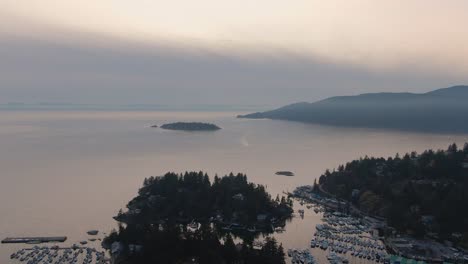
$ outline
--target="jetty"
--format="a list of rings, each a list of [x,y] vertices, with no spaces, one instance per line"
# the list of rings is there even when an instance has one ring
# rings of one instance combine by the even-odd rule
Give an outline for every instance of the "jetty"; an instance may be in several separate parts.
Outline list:
[[[59,236],[55,237],[8,237],[2,240],[1,243],[39,243],[58,242],[62,242],[66,241],[67,237],[65,236]]]

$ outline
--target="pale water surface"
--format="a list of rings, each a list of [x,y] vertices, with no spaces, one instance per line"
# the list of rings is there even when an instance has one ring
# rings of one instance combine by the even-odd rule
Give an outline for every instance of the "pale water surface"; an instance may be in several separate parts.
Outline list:
[[[112,218],[137,192],[145,177],[162,174],[168,171],[182,172],[188,170],[201,170],[222,175],[231,172],[242,172],[247,174],[250,180],[267,186],[269,191],[274,194],[293,190],[295,186],[312,183],[324,170],[365,155],[374,156],[392,156],[397,152],[421,151],[428,148],[444,148],[453,141],[460,144],[468,140],[468,135],[441,135],[330,127],[281,121],[235,119],[238,113],[226,112],[112,112],[98,111],[48,112],[0,111],[0,239],[9,236],[26,236],[65,235],[69,237],[67,245],[86,239],[86,230],[97,229],[107,232],[116,226]],[[306,220],[296,219],[289,224],[286,232],[277,236],[286,247],[307,247],[313,234],[314,224],[321,218],[317,215],[306,216]],[[176,121],[202,121],[215,123],[224,129],[214,132],[196,132],[166,131],[149,127],[152,125]],[[8,263],[9,255],[21,245],[0,245],[0,263]],[[274,174],[277,170],[291,170],[297,175],[293,177],[278,176]]]

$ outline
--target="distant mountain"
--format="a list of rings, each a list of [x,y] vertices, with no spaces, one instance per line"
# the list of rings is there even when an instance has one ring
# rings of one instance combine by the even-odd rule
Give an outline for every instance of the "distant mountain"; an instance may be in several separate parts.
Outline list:
[[[452,133],[468,133],[468,86],[454,86],[421,94],[409,93],[372,93],[353,96],[339,96],[312,103],[297,103],[285,106],[274,110],[238,116],[239,118],[268,119],[288,120],[337,126],[379,128],[414,131]]]

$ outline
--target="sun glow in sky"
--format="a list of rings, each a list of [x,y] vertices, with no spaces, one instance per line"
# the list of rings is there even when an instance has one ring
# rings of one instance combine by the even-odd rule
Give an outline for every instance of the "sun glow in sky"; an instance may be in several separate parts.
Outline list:
[[[389,72],[410,70],[422,73],[460,77],[468,74],[468,0],[398,0],[386,1],[364,0],[296,0],[292,1],[276,0],[228,0],[167,1],[151,0],[27,0],[0,0],[0,40],[13,37],[38,37],[52,41],[78,39],[84,34],[89,41],[93,43],[93,36],[104,36],[118,38],[150,45],[164,43],[169,46],[180,48],[199,47],[229,56],[292,56],[303,59],[361,68],[368,71]]]

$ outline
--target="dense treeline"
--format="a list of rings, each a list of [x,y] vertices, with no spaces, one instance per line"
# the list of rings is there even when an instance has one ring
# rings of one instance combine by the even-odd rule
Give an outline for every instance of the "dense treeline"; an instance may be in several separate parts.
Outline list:
[[[223,238],[211,228],[204,224],[199,230],[192,232],[184,232],[179,228],[172,227],[163,230],[153,229],[146,229],[144,235],[142,232],[136,242],[134,238],[129,240],[128,234],[133,232],[121,225],[118,232],[111,233],[104,241],[104,243],[111,243],[117,241],[121,242],[123,251],[114,254],[115,263],[127,263],[131,264],[140,263],[144,264],[149,263],[161,263],[165,264],[180,263],[225,264],[248,264],[252,263],[261,264],[285,264],[285,256],[283,247],[273,238],[267,237],[261,248],[254,248],[251,244],[244,242],[236,244],[230,234]],[[137,245],[142,245],[142,251],[138,253],[132,252],[129,246],[132,243],[140,243]]]
[[[168,230],[151,230],[139,241],[144,248],[140,254],[131,253],[127,244],[124,243],[124,251],[119,253],[116,259],[118,263],[165,263],[163,264],[181,263],[234,264],[246,264],[250,263],[269,264],[285,264],[285,258],[284,250],[281,244],[278,244],[274,238],[266,238],[264,245],[260,248],[256,249],[247,243],[243,242],[236,245],[232,237],[229,235],[222,241],[218,235],[210,228],[203,227],[202,229],[193,233],[184,233],[179,229],[176,228]],[[126,229],[122,228],[118,232],[111,233],[105,242],[109,242],[115,239],[122,239],[122,235],[126,234]]]
[[[292,214],[291,201],[285,198],[272,199],[263,186],[247,182],[247,175],[240,174],[221,177],[215,176],[212,184],[206,172],[187,172],[183,174],[168,173],[160,177],[151,177],[145,180],[143,186],[139,191],[137,196],[128,203],[126,212],[120,211],[115,219],[121,222],[118,231],[114,232],[106,238],[105,243],[109,246],[114,242],[119,242],[124,250],[120,255],[129,259],[130,263],[284,263],[284,255],[282,247],[273,239],[267,239],[263,247],[254,249],[252,242],[255,234],[272,232],[271,226],[284,225],[284,221]],[[142,254],[129,254],[129,245],[142,245]],[[233,241],[232,234],[236,234],[238,241],[237,246]]]
[[[466,243],[468,236],[468,144],[465,144],[463,149],[458,149],[457,144],[452,144],[446,151],[440,150],[436,151],[428,150],[420,154],[413,152],[400,157],[398,154],[387,159],[366,157],[359,160],[352,161],[332,172],[327,171],[320,178],[319,182],[324,189],[344,199],[350,200],[364,212],[386,217],[390,225],[401,231],[411,233],[418,236],[431,235],[444,239]]]
[[[234,223],[249,227],[256,224],[259,214],[267,217],[266,222],[277,221],[291,214],[291,201],[284,198],[273,200],[266,191],[264,186],[247,182],[247,175],[239,174],[235,175],[231,174],[224,177],[215,176],[212,185],[207,174],[202,172],[187,172],[181,175],[173,173],[168,173],[162,177],[151,177],[145,180],[143,186],[139,191],[139,195],[127,204],[128,211],[119,213],[117,219],[127,223],[134,221],[142,223],[158,223],[162,221],[185,223],[195,221],[200,222],[209,221],[215,218],[225,223]]]

